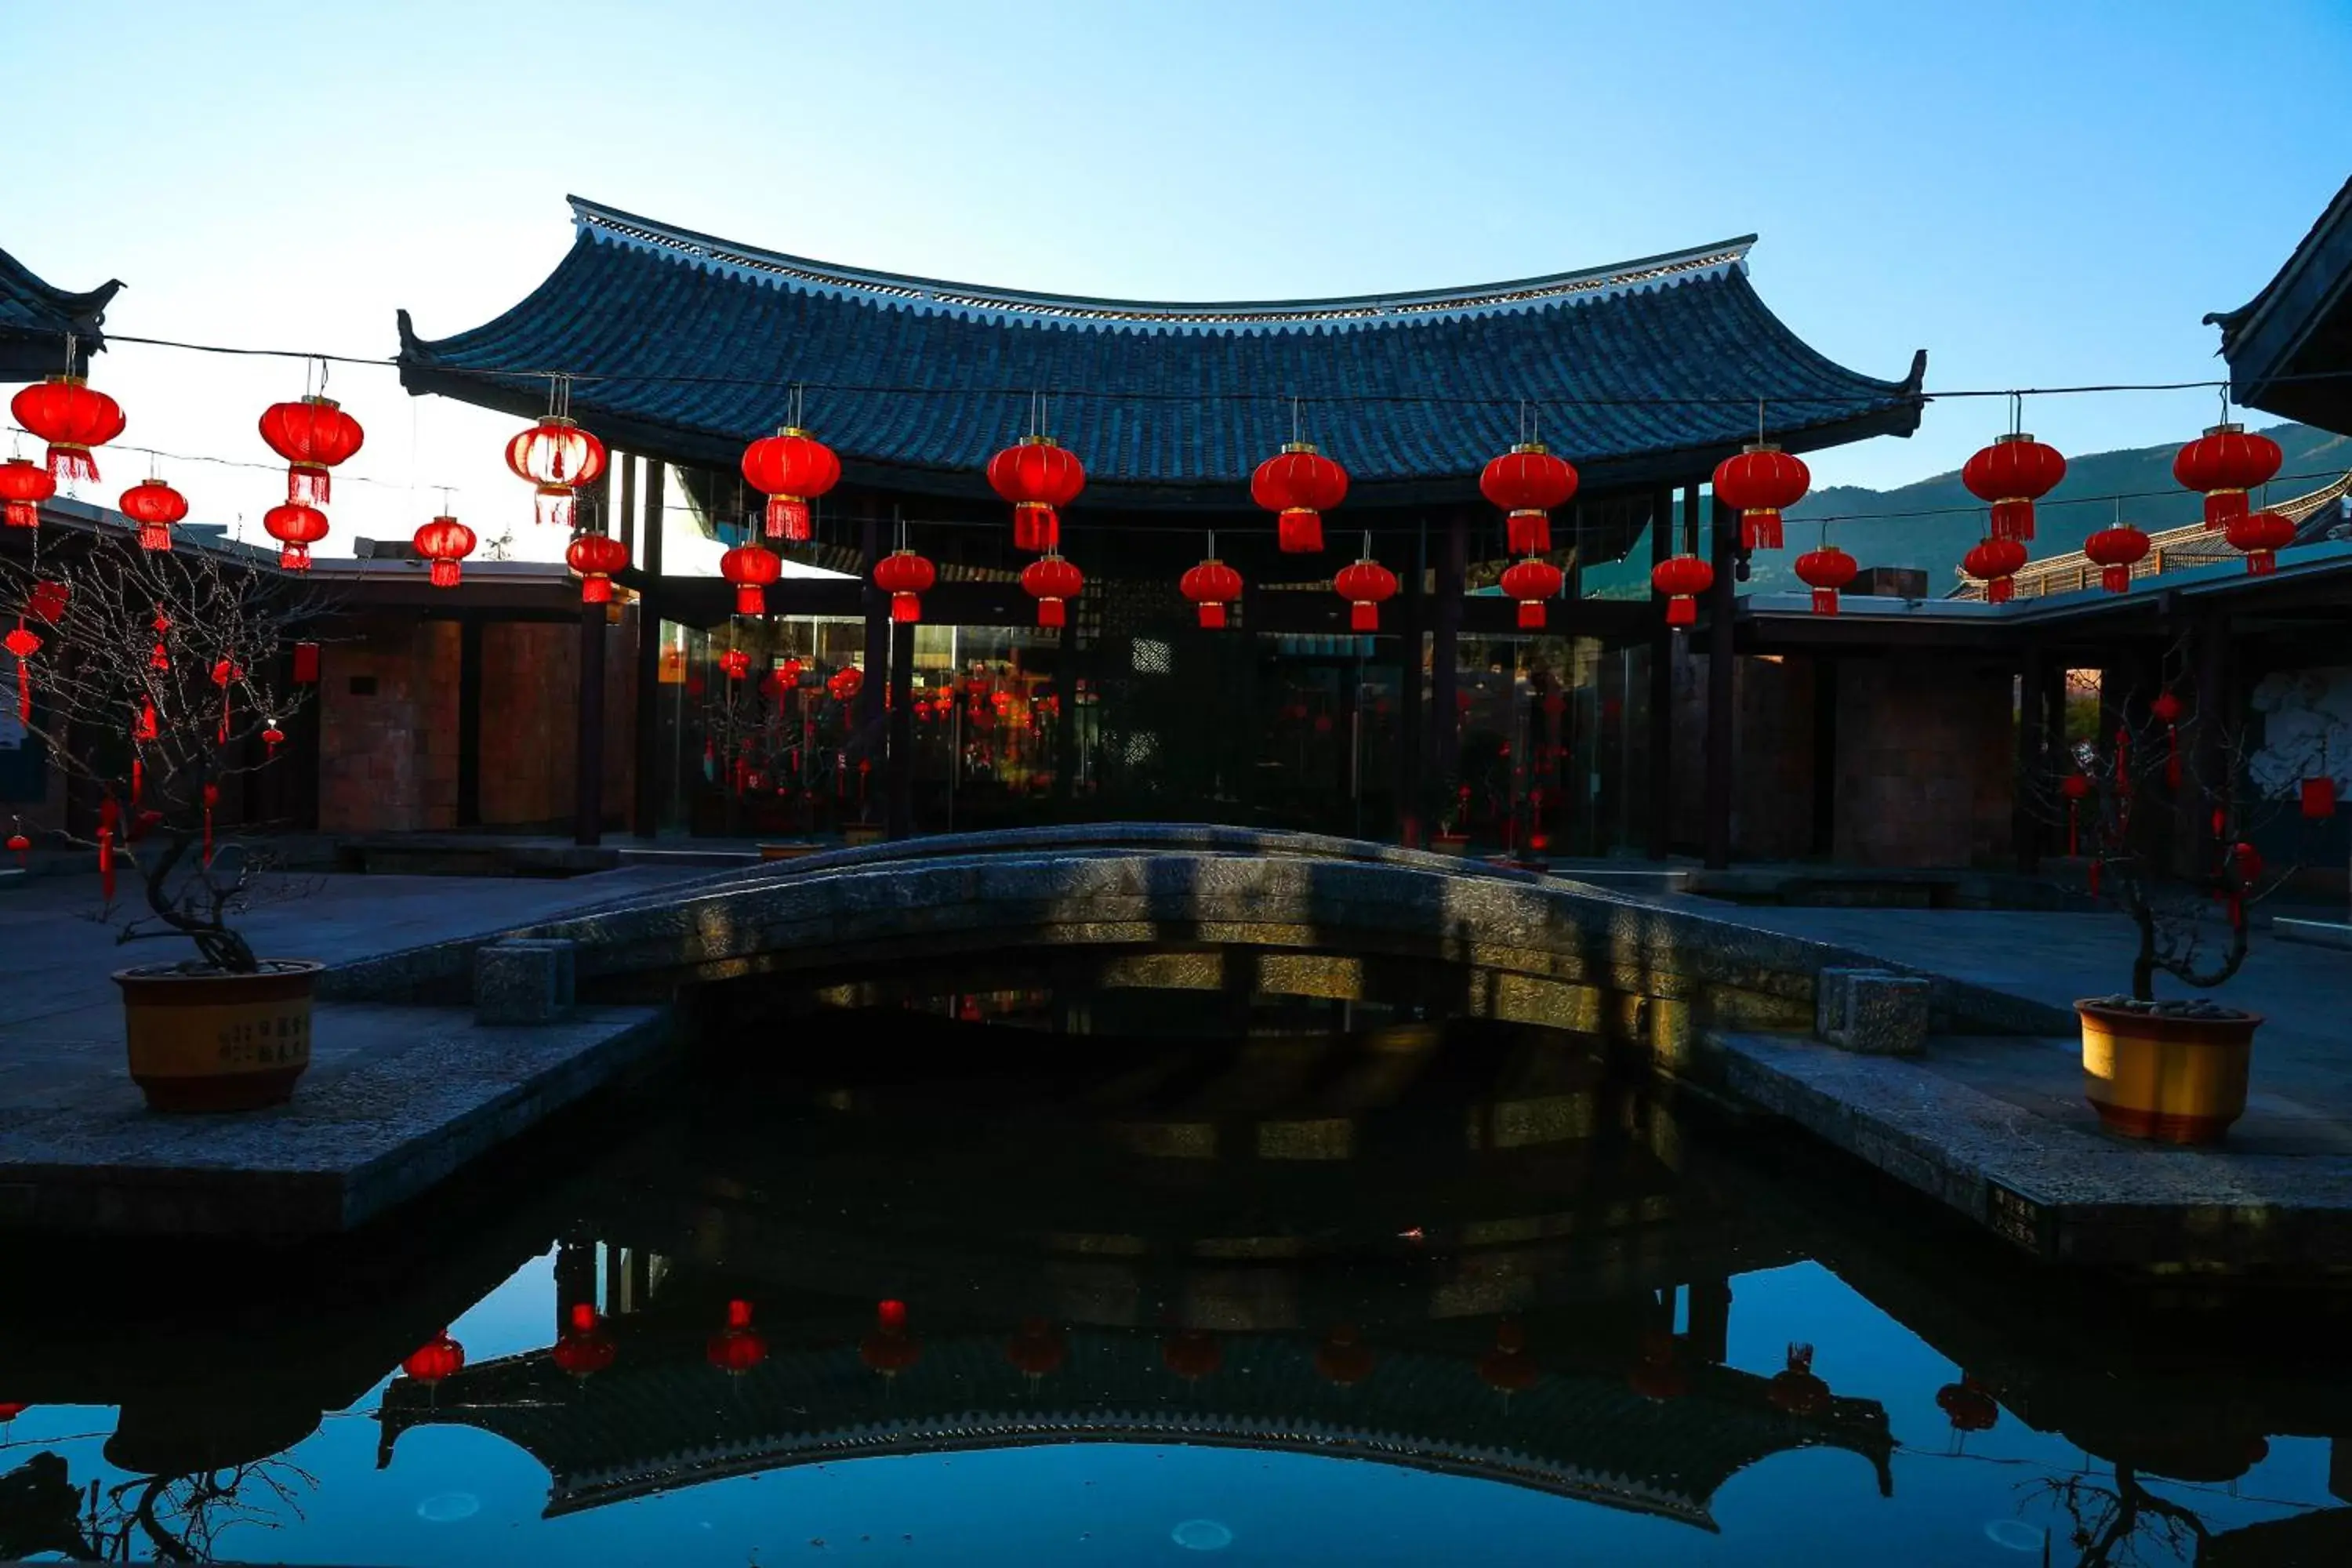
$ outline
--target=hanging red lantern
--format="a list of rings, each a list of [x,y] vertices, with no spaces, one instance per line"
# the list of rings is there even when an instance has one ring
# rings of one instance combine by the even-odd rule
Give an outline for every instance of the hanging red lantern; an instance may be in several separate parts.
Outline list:
[[[118,507],[127,518],[139,525],[138,542],[142,548],[152,551],[169,551],[172,547],[171,526],[185,519],[191,508],[182,494],[161,479],[149,478],[122,493]]]
[[[1507,549],[1511,554],[1541,554],[1551,551],[1548,512],[1567,503],[1576,492],[1580,477],[1571,464],[1551,453],[1541,442],[1524,442],[1489,461],[1482,471],[1479,483],[1482,494],[1494,505],[1507,513]]]
[[[32,718],[30,659],[43,647],[43,639],[25,626],[21,621],[0,643],[16,660],[18,689],[18,715],[20,722],[29,725]]]
[[[2109,594],[2124,594],[2129,590],[2133,566],[2147,556],[2150,548],[2147,534],[2128,523],[2119,523],[2091,534],[2084,545],[2084,553],[2091,562],[2102,567],[2102,588]]]
[[[599,1372],[608,1369],[617,1358],[617,1348],[603,1328],[601,1320],[592,1305],[575,1302],[568,1310],[565,1329],[550,1352],[552,1362],[568,1375],[583,1381]]]
[[[1566,578],[1559,568],[1538,558],[1531,558],[1515,563],[1501,574],[1500,585],[1505,595],[1517,601],[1517,625],[1522,629],[1541,629],[1548,625],[1547,602],[1559,593]]]
[[[766,614],[765,587],[777,582],[782,574],[782,560],[776,553],[752,542],[727,551],[720,559],[721,575],[736,587],[736,615],[758,616]]]
[[[1974,496],[1990,504],[1990,534],[2028,542],[2035,537],[2034,503],[2064,479],[2066,461],[2055,448],[2035,440],[2030,434],[2013,432],[1998,437],[1993,443],[1974,454],[1961,469],[1962,483]]]
[[[1507,1319],[1497,1322],[1493,1347],[1478,1362],[1478,1375],[1485,1384],[1506,1395],[1531,1390],[1540,1381],[1541,1372],[1527,1347],[1524,1331],[1517,1322]]]
[[[751,666],[751,655],[741,648],[727,648],[719,655],[718,661],[723,673],[729,680],[740,681],[748,677]]]
[[[1222,1342],[1213,1334],[1199,1329],[1182,1329],[1165,1336],[1160,1344],[1161,1357],[1167,1370],[1191,1384],[1222,1370],[1223,1354]]]
[[[2171,471],[2181,487],[2204,493],[2203,520],[2208,530],[2219,530],[2249,511],[2248,491],[2269,481],[2282,468],[2284,454],[2277,442],[2263,435],[2249,433],[2242,425],[2227,422],[2207,428],[2200,437],[2185,445],[2177,455]]]
[[[2248,574],[2269,574],[2275,570],[2275,552],[2293,544],[2297,529],[2291,520],[2277,512],[2266,510],[2243,513],[2228,521],[2224,534],[2229,544],[2244,554]]]
[[[804,666],[802,660],[795,657],[787,657],[776,670],[776,679],[781,689],[787,692],[796,689],[800,683]]]
[[[1283,552],[1307,553],[1319,552],[1324,546],[1320,515],[1340,505],[1346,495],[1349,479],[1341,465],[1321,455],[1313,444],[1293,440],[1258,466],[1250,483],[1253,500],[1262,508],[1277,513],[1277,544]]]
[[[567,548],[565,558],[569,566],[581,576],[583,604],[606,604],[612,600],[611,574],[630,565],[630,551],[623,542],[605,533],[587,532],[575,536]],[[759,591],[756,586],[750,591],[756,595]],[[739,587],[739,600],[743,590]]]
[[[2067,803],[2068,821],[2068,841],[2067,855],[2071,858],[2079,855],[2079,817],[2081,803],[2092,794],[2092,783],[2086,776],[2079,773],[2066,775],[2060,783],[2061,794]]]
[[[1066,625],[1065,604],[1083,592],[1084,578],[1078,568],[1057,553],[1047,553],[1028,564],[1020,575],[1023,588],[1038,601],[1038,626],[1057,627]]]
[[[1992,1429],[1998,1423],[2000,1406],[1991,1394],[1973,1377],[1964,1374],[1958,1383],[1945,1385],[1938,1390],[1936,1399],[1938,1408],[1944,1412],[1952,1429],[1961,1433],[1976,1433]]]
[[[608,458],[603,442],[569,418],[551,415],[511,438],[505,455],[510,470],[537,487],[536,517],[541,524],[572,529],[576,521],[576,491],[603,475]]]
[[[1963,558],[1963,569],[1969,576],[1985,584],[1985,599],[1990,604],[2008,603],[2013,599],[2013,574],[2026,564],[2030,555],[2023,543],[2007,537],[1990,536],[1971,548]]]
[[[321,649],[320,642],[300,639],[292,645],[291,679],[298,685],[315,685],[320,679]]]
[[[1739,510],[1741,549],[1780,548],[1783,541],[1781,512],[1802,499],[1810,488],[1810,470],[1801,460],[1771,443],[1756,442],[1719,463],[1712,479],[1717,500]]]
[[[1839,613],[1839,592],[1852,583],[1859,569],[1853,558],[1834,545],[1823,543],[1819,549],[1801,555],[1793,564],[1797,576],[1812,590],[1811,607],[1814,615],[1833,616]]]
[[[20,389],[12,400],[11,410],[18,425],[47,443],[47,469],[54,480],[99,479],[93,449],[121,436],[128,422],[114,398],[89,387],[84,377],[60,374]]]
[[[1058,1371],[1066,1360],[1067,1349],[1064,1337],[1043,1318],[1032,1317],[1025,1320],[1018,1331],[1007,1340],[1003,1350],[1007,1362],[1028,1379],[1034,1387],[1043,1377]]]
[[[2300,782],[2300,805],[2302,816],[2314,821],[2324,820],[2334,816],[2336,807],[2336,790],[2333,777],[2325,775],[2306,778]]]
[[[2149,710],[2151,718],[2165,726],[2168,751],[2165,775],[2168,788],[2177,791],[2181,784],[2181,767],[2178,742],[2177,725],[2183,710],[2181,700],[2171,690],[2160,690],[2151,701]]]
[[[402,1370],[408,1377],[429,1386],[454,1375],[463,1369],[466,1361],[464,1348],[445,1329],[431,1341],[408,1355],[402,1363]]]
[[[285,734],[273,719],[268,721],[261,734],[266,749],[266,757],[274,757],[275,750],[287,740]]]
[[[1328,1382],[1340,1387],[1351,1387],[1365,1381],[1373,1372],[1377,1361],[1371,1349],[1363,1343],[1358,1328],[1348,1323],[1334,1326],[1324,1337],[1317,1351],[1315,1360],[1316,1371]]]
[[[1713,588],[1714,568],[1705,558],[1692,554],[1674,555],[1654,566],[1652,575],[1653,588],[1668,598],[1664,621],[1671,626],[1688,626],[1696,624],[1698,597]]]
[[[1186,572],[1180,580],[1180,593],[1197,606],[1199,626],[1215,630],[1228,626],[1228,606],[1241,599],[1244,586],[1239,573],[1214,556],[1212,543],[1212,554]]]
[[[865,1365],[888,1379],[916,1365],[921,1354],[920,1340],[909,1329],[908,1308],[901,1300],[887,1300],[877,1303],[876,1326],[860,1340],[860,1357]]]
[[[70,599],[70,588],[66,583],[55,580],[40,579],[34,581],[27,592],[24,609],[28,615],[47,624],[56,625],[65,613]]]
[[[294,505],[324,506],[331,500],[331,469],[361,450],[364,437],[361,426],[332,399],[313,395],[270,405],[259,418],[259,434],[271,449],[289,463],[287,500]]]
[[[46,468],[23,458],[13,458],[0,465],[0,518],[5,518],[5,526],[29,528],[38,526],[38,504],[56,495],[57,480]]]
[[[476,549],[477,540],[474,531],[451,515],[439,515],[417,528],[412,544],[419,556],[430,562],[430,584],[436,588],[454,588],[461,583],[462,561]]]
[[[992,456],[986,468],[988,482],[1002,498],[1014,505],[1013,542],[1018,550],[1047,553],[1058,549],[1058,513],[1082,491],[1087,476],[1079,459],[1047,436],[1031,435]]]
[[[1396,574],[1370,556],[1368,534],[1363,557],[1341,569],[1334,577],[1334,591],[1349,604],[1351,631],[1368,633],[1379,630],[1379,605],[1396,594],[1400,584]]]
[[[263,529],[281,544],[279,565],[286,571],[309,572],[311,562],[310,546],[323,539],[330,530],[326,514],[306,504],[289,502],[271,509],[264,515]]]
[[[1792,1343],[1788,1346],[1784,1369],[1770,1379],[1766,1396],[1776,1407],[1791,1415],[1809,1418],[1823,1414],[1829,1407],[1832,1394],[1828,1384],[1811,1371],[1814,1351],[1811,1344]]]
[[[764,1338],[752,1326],[752,1306],[747,1300],[730,1300],[727,1306],[725,1325],[708,1339],[705,1356],[709,1364],[730,1376],[740,1376],[757,1368],[769,1354]]]
[[[836,701],[845,702],[854,700],[861,689],[864,681],[863,672],[854,667],[843,667],[828,679],[825,689]]]
[[[830,491],[839,480],[842,468],[836,454],[805,430],[790,425],[780,427],[775,435],[751,443],[740,461],[745,482],[769,497],[765,510],[764,531],[767,537],[803,542],[812,537],[811,502]]]
[[[11,832],[5,842],[6,849],[17,857],[20,868],[28,866],[31,839],[20,830]],[[7,1419],[23,1407],[0,1405],[0,1420]]]
[[[892,595],[890,612],[893,622],[914,625],[921,620],[920,595],[932,587],[937,575],[931,563],[919,554],[903,547],[877,563],[873,575],[874,586]]]

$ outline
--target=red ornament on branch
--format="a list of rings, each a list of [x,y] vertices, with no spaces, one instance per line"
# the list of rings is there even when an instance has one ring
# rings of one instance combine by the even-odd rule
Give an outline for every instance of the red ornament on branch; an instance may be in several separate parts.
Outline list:
[[[2111,595],[2129,592],[2133,566],[2147,555],[2150,546],[2147,533],[2128,523],[2119,523],[2089,535],[2083,552],[2091,562],[2102,567],[2102,588]]]
[[[607,453],[602,441],[567,417],[551,415],[510,439],[505,457],[511,471],[537,487],[536,517],[541,524],[572,529],[576,523],[576,491],[599,478],[607,465]]]
[[[1364,556],[1339,571],[1334,579],[1334,590],[1350,605],[1350,630],[1364,633],[1378,631],[1380,605],[1395,595],[1400,585],[1396,574],[1370,556],[1369,535],[1366,536]]]
[[[2024,543],[2011,538],[1995,536],[1987,538],[1970,549],[1964,557],[1963,569],[1970,577],[1984,583],[1986,601],[1990,604],[2009,603],[2013,599],[2013,575],[2028,563],[2029,554]]]
[[[1522,629],[1542,629],[1548,623],[1547,602],[1560,592],[1565,580],[1560,569],[1537,557],[1517,562],[1501,573],[1500,586],[1505,595],[1517,601],[1517,625]]]
[[[1800,556],[1793,565],[1797,575],[1811,589],[1811,607],[1813,615],[1833,616],[1839,613],[1839,592],[1850,584],[1859,571],[1854,558],[1834,546],[1826,543]]]
[[[0,465],[0,518],[5,518],[5,527],[34,528],[38,524],[38,504],[56,495],[57,480],[46,468],[22,458],[13,458]]]
[[[840,479],[841,468],[837,455],[806,430],[789,425],[780,427],[776,435],[751,443],[740,463],[746,482],[769,497],[765,510],[764,531],[767,537],[803,542],[812,537],[812,502],[832,489]]]
[[[232,687],[245,677],[246,671],[231,659],[224,658],[215,662],[212,668],[211,679],[222,690],[222,709],[216,733],[216,743],[226,744],[229,739],[232,708]]]
[[[2244,554],[2248,574],[2268,574],[2275,570],[2275,552],[2293,544],[2296,531],[2294,523],[2282,514],[2268,510],[2243,513],[2229,521],[2224,534],[2229,544]]]
[[[440,514],[418,528],[413,538],[413,545],[419,556],[430,562],[430,584],[436,588],[453,588],[460,584],[463,561],[477,546],[476,533],[453,516]]]
[[[270,448],[289,463],[287,500],[294,505],[322,506],[331,500],[331,469],[354,455],[363,444],[364,435],[359,424],[332,400],[315,395],[270,405],[259,418],[259,433]]]
[[[281,544],[279,564],[284,571],[309,572],[311,563],[310,546],[323,539],[330,530],[327,515],[310,505],[291,502],[272,508],[264,515],[263,529]]]
[[[932,587],[936,579],[935,568],[925,557],[903,547],[877,563],[872,578],[877,588],[891,595],[891,618],[896,623],[915,624],[921,620],[920,595]]]
[[[2303,779],[2300,785],[2300,810],[2305,818],[2315,821],[2328,819],[2335,815],[2337,802],[2335,782],[2332,776],[2323,775]]]
[[[186,519],[190,505],[183,495],[161,479],[149,478],[122,493],[118,507],[127,518],[139,525],[138,542],[144,550],[169,551],[172,547],[171,526]]]
[[[720,560],[721,575],[736,587],[736,615],[759,616],[766,614],[765,587],[777,582],[782,574],[782,559],[761,544],[749,542],[725,552]]]
[[[1480,476],[1480,490],[1489,502],[1507,512],[1507,547],[1511,554],[1542,554],[1551,550],[1548,512],[1567,503],[1576,492],[1580,477],[1571,464],[1551,453],[1541,442],[1524,442],[1487,462]]]
[[[1182,595],[1196,605],[1199,624],[1202,628],[1220,629],[1228,626],[1228,606],[1241,599],[1244,586],[1239,573],[1214,556],[1213,541],[1211,554],[1181,575],[1179,586]]]
[[[1719,464],[1714,473],[1714,493],[1719,500],[1740,510],[1741,549],[1780,548],[1783,542],[1781,511],[1801,500],[1810,489],[1810,470],[1801,460],[1771,443],[1756,442]]]
[[[1277,513],[1277,544],[1285,553],[1318,552],[1324,546],[1320,515],[1343,502],[1349,485],[1348,474],[1339,463],[1321,455],[1311,442],[1293,441],[1258,466],[1250,483],[1253,500],[1262,508]]]
[[[47,624],[56,625],[65,613],[70,599],[70,588],[67,583],[41,578],[34,582],[27,592],[25,607],[26,613]]]
[[[2070,858],[2079,855],[2079,815],[2081,803],[2092,794],[2092,782],[2084,775],[2078,773],[2065,776],[2060,783],[2060,791],[2067,804],[2068,842],[2067,854]]]
[[[565,558],[569,566],[581,576],[583,604],[609,604],[612,597],[611,574],[630,565],[630,550],[621,541],[607,534],[591,532],[576,536],[568,546]]]
[[[2151,718],[2165,726],[2168,751],[2165,775],[2168,788],[2178,791],[2181,783],[2181,766],[2178,743],[2177,725],[2183,709],[2180,700],[2171,690],[2160,690],[2151,701],[2149,710]]]
[[[2284,450],[2267,436],[2247,432],[2242,425],[2227,422],[2207,428],[2200,437],[2185,445],[2177,455],[2171,471],[2182,488],[2204,493],[2203,520],[2208,530],[2220,530],[2250,510],[2246,492],[2272,479],[2284,463]]]
[[[862,688],[864,681],[862,671],[856,668],[845,666],[835,672],[826,681],[826,691],[838,702],[846,702],[855,699]]]
[[[93,449],[120,437],[128,423],[119,405],[111,396],[89,387],[84,377],[60,374],[22,388],[12,400],[11,410],[18,425],[47,443],[47,468],[53,480],[95,480],[100,478]]]
[[[2055,448],[2035,440],[2030,434],[2013,432],[1998,437],[1993,443],[1972,455],[1960,473],[1965,488],[1991,507],[1990,531],[1994,537],[2030,542],[2034,538],[2034,503],[2062,481],[2066,472],[2065,459]]]
[[[1712,566],[1705,558],[1693,554],[1674,555],[1654,566],[1652,576],[1653,590],[1668,597],[1664,622],[1671,626],[1688,626],[1696,624],[1697,599],[1712,588],[1715,577]]]
[[[1059,554],[1046,553],[1024,568],[1020,577],[1024,589],[1038,601],[1038,626],[1059,627],[1066,624],[1065,602],[1077,596],[1084,588],[1084,576],[1076,566]]]
[[[18,691],[18,716],[20,722],[29,725],[32,719],[32,689],[29,660],[43,647],[43,638],[25,626],[20,617],[19,625],[0,640],[16,662]]]
[[[1032,435],[998,452],[987,464],[986,476],[993,490],[1014,506],[1013,543],[1018,550],[1047,553],[1058,548],[1058,511],[1071,503],[1082,490],[1087,478],[1080,460],[1048,436]]]
[[[751,666],[751,657],[747,651],[738,648],[728,648],[719,655],[718,661],[724,675],[731,681],[740,681],[748,677]]]

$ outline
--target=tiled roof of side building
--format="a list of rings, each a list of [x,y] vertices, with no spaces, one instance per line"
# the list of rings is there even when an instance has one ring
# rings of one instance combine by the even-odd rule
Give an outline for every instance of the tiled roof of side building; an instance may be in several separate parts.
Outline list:
[[[50,285],[4,250],[0,250],[0,380],[27,379],[65,370],[66,337],[74,335],[78,360],[102,345],[101,329],[105,310],[122,284],[112,279],[94,289],[77,293]]]
[[[1232,508],[1255,465],[1291,437],[1295,397],[1302,433],[1349,468],[1359,501],[1460,499],[1462,482],[1517,437],[1524,400],[1549,442],[1598,486],[1690,479],[1755,433],[1759,397],[1774,437],[1801,450],[1916,426],[1924,354],[1900,382],[1873,379],[1841,367],[1806,345],[1766,309],[1747,280],[1745,238],[1612,267],[1473,287],[1319,300],[1202,304],[1120,301],[973,286],[835,266],[714,239],[574,199],[574,247],[538,290],[476,330],[426,342],[400,318],[405,384],[528,415],[545,407],[551,373],[572,374],[573,412],[613,440],[677,460],[726,464],[782,421],[790,386],[804,386],[805,423],[841,454],[850,479],[938,493],[982,493],[987,457],[1026,429],[1032,393],[1046,397],[1048,427],[1087,463],[1091,499]]]

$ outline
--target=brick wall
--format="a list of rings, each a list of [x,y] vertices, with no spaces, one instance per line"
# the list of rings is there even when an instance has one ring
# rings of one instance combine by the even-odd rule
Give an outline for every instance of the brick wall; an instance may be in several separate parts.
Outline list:
[[[1889,867],[1956,867],[1990,862],[2011,850],[2014,729],[2011,678],[2007,671],[1925,656],[1846,659],[1840,667],[1835,858],[1842,863]]]
[[[1764,860],[1801,859],[1812,854],[1816,661],[1801,656],[1777,659],[1749,657],[1737,661],[1735,725],[1739,767],[1734,787],[1733,845],[1736,858]]]
[[[320,825],[322,830],[373,833],[455,826],[458,628],[454,623],[365,616],[350,623],[322,647],[318,720],[320,727]]]

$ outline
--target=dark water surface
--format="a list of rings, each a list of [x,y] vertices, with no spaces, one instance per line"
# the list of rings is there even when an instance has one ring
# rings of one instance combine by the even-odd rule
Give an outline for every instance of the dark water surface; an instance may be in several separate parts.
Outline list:
[[[25,1404],[0,1429],[0,1555],[187,1556],[322,1563],[2352,1563],[2352,1403],[2342,1302],[2317,1296],[2057,1286],[1872,1179],[1654,1088],[1615,1080],[1579,1040],[1490,1026],[1378,1026],[1307,1004],[1257,1007],[1205,1040],[1165,994],[957,998],[931,1013],[841,1011],[779,1025],[714,1021],[710,1056],[339,1249],[67,1248],[0,1239],[0,1400]],[[412,1355],[446,1326],[463,1355]]]

